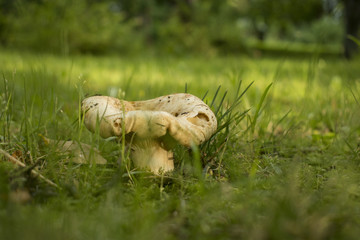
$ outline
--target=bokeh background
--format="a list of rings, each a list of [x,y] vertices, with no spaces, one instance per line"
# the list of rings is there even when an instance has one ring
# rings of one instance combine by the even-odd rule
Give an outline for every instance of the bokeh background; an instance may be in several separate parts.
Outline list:
[[[132,0],[19,0],[15,1],[0,0],[0,45],[5,48],[47,52],[66,55],[83,53],[92,54],[142,54],[146,52],[180,55],[189,54],[213,55],[220,54],[235,54],[240,53],[258,56],[263,53],[282,54],[317,52],[330,55],[344,55],[350,59],[357,50],[356,40],[358,36],[360,21],[360,1],[356,0],[237,0]]]

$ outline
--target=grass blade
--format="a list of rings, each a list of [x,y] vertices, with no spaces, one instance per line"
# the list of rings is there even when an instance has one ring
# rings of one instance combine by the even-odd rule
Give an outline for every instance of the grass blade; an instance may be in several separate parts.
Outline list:
[[[273,83],[271,83],[265,90],[261,97],[259,104],[257,106],[254,117],[252,120],[251,125],[251,129],[253,135],[255,131],[255,128],[258,118],[260,114],[260,111],[263,105],[265,99]]]
[[[210,105],[210,109],[212,107],[215,102],[216,99],[221,87],[221,84],[217,89],[214,96]]]

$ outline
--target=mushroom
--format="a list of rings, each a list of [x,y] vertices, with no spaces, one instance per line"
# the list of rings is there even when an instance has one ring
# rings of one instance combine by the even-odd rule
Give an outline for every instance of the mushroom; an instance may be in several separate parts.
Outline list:
[[[189,147],[193,145],[198,145],[209,139],[216,130],[217,126],[217,121],[215,116],[209,107],[199,98],[190,94],[179,93],[142,101],[126,101],[111,97],[105,96],[95,96],[84,99],[82,103],[82,109],[84,116],[84,124],[90,131],[99,133],[101,137],[106,138],[114,136],[121,137],[124,131],[127,137],[127,143],[131,149],[131,158],[135,166],[141,168],[148,168],[154,173],[170,171],[174,169],[173,153],[172,150],[176,143]]]
[[[54,147],[57,151],[65,154],[68,155],[67,161],[68,160],[74,163],[81,164],[85,164],[89,163],[94,164],[106,164],[107,160],[101,156],[100,152],[92,146],[87,144],[75,141],[67,141],[50,139],[40,134],[39,134],[45,144],[46,145],[50,145]]]

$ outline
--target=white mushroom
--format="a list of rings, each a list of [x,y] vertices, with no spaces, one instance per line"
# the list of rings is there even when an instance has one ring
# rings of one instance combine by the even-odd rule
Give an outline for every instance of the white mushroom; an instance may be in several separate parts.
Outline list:
[[[196,97],[190,94],[178,93],[144,101],[138,101],[130,102],[111,97],[103,96],[95,96],[84,99],[82,103],[82,110],[84,114],[84,121],[85,125],[90,131],[94,132],[98,131],[103,138],[114,136],[122,137],[123,130],[125,134],[135,134],[131,144],[131,157],[136,167],[143,168],[149,168],[154,172],[174,170],[173,154],[171,150],[176,142],[187,147],[194,145],[198,145],[209,139],[216,130],[217,126],[217,121],[215,115],[203,101]]]
[[[91,163],[91,164],[95,163],[96,164],[106,164],[107,160],[101,156],[100,152],[97,149],[90,145],[83,143],[75,141],[71,141],[55,140],[47,138],[40,134],[41,137],[45,145],[51,145],[56,148],[58,152],[64,153],[68,156],[67,160],[74,163],[83,164]]]

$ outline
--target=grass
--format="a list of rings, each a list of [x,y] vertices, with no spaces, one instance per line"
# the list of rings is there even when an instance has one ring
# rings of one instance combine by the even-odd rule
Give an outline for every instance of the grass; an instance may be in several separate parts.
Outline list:
[[[242,239],[357,239],[360,233],[360,158],[358,149],[360,129],[359,121],[360,71],[358,61],[348,62],[341,59],[312,57],[304,58],[257,58],[237,57],[205,58],[109,57],[75,56],[61,57],[2,51],[0,57],[1,72],[0,143],[1,148],[26,164],[27,168],[18,168],[4,157],[0,156],[0,239]],[[190,151],[180,147],[175,151],[176,171],[162,176],[135,172],[128,176],[125,166],[118,164],[119,156],[124,155],[122,144],[102,139],[86,130],[79,117],[79,103],[84,96],[97,93],[124,97],[128,100],[146,99],[175,92],[184,92],[188,92],[203,98],[218,115],[220,132],[207,143]],[[89,164],[79,165],[66,162],[68,156],[45,144],[39,134],[54,139],[79,141],[96,147],[109,162],[104,166]],[[57,184],[59,189],[29,174],[32,168]],[[240,79],[242,84],[238,90]]]

